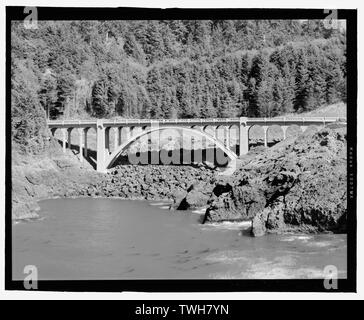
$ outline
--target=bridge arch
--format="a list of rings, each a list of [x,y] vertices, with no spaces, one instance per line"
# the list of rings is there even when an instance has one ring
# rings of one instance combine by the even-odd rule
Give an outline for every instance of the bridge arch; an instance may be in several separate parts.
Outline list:
[[[234,152],[229,149],[222,143],[206,132],[187,127],[164,126],[162,127],[152,128],[135,135],[130,138],[125,142],[118,147],[108,158],[106,162],[105,169],[111,168],[113,164],[124,150],[129,146],[135,141],[140,138],[153,132],[158,131],[169,129],[181,129],[201,136],[214,143],[216,147],[220,149],[230,158],[232,162],[236,162],[237,156]]]
[[[254,124],[250,126],[249,126],[247,131],[248,139],[248,143],[250,147],[250,144],[255,145],[253,144],[258,142],[256,141],[262,140],[264,141],[267,132],[265,131],[264,126],[265,125],[259,124]]]

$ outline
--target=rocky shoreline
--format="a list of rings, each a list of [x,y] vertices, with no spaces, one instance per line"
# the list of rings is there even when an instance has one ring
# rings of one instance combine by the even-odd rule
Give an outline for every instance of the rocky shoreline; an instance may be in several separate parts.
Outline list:
[[[121,165],[116,167],[107,174],[98,173],[87,163],[81,164],[75,155],[68,151],[65,155],[54,140],[52,142],[47,153],[36,156],[12,154],[12,216],[13,220],[31,219],[38,218],[39,200],[55,198],[86,197],[92,197],[117,198],[133,200],[148,200],[171,201],[174,209],[178,208],[180,203],[192,186],[199,183],[205,185],[205,181],[212,186],[218,172],[203,165],[194,167],[190,166],[169,166],[149,165],[143,166]],[[204,200],[206,201],[210,195],[206,193]]]
[[[216,170],[205,167],[148,165],[144,166],[120,165],[107,174],[96,173],[88,164],[81,164],[74,154],[63,154],[57,143],[53,141],[47,154],[40,156],[23,156],[13,153],[12,179],[12,216],[14,220],[37,218],[38,200],[57,197],[97,197],[172,201],[172,208],[176,210],[189,210],[207,207],[203,223],[247,220],[252,221],[252,236],[259,236],[269,233],[298,232],[346,232],[346,127],[326,128],[316,133],[310,131],[300,136],[287,139],[268,149],[260,147],[252,151],[241,160],[240,168],[230,177],[220,176]]]
[[[252,235],[259,236],[269,233],[300,232],[346,232],[347,204],[347,193],[346,128],[325,128],[316,133],[308,132],[296,138],[290,138],[250,158],[230,177],[217,182],[208,202],[209,206],[206,212],[205,221],[238,220],[252,220]]]

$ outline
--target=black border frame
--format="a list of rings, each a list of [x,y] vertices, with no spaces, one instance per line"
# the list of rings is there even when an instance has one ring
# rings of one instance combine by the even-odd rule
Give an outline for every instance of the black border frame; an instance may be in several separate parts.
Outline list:
[[[232,292],[245,291],[280,292],[356,292],[357,264],[357,214],[356,210],[357,186],[357,10],[351,9],[338,9],[338,19],[346,19],[347,23],[347,106],[347,118],[348,124],[347,128],[348,194],[348,213],[347,223],[348,227],[347,240],[347,279],[338,279],[338,289],[328,291],[324,288],[322,279],[304,280],[212,280],[110,280],[57,281],[38,280],[38,291],[71,291],[75,292],[86,291],[109,292],[134,291],[151,292]],[[183,19],[187,20],[220,19],[324,19],[329,13],[324,13],[324,9],[208,9],[180,9],[176,8],[166,9],[119,7],[115,8],[57,7],[38,7],[38,20],[156,20]],[[25,19],[24,7],[6,6],[6,154],[5,187],[6,191],[5,200],[5,290],[25,290],[22,281],[12,280],[12,221],[11,188],[12,184],[11,175],[11,102],[11,21]]]

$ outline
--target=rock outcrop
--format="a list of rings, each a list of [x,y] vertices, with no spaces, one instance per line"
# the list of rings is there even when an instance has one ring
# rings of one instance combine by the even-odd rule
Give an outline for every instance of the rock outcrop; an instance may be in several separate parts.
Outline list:
[[[346,142],[346,128],[335,129],[325,128],[316,133],[308,132],[296,138],[290,138],[268,149],[262,153],[249,157],[240,169],[227,181],[221,181],[217,183],[209,200],[209,206],[206,212],[205,221],[218,221],[236,219],[252,219],[252,233],[255,237],[270,232],[278,232],[297,231],[322,232],[327,231],[342,232],[346,230],[347,201]]]
[[[38,217],[37,211],[40,209],[37,203],[40,199],[54,197],[67,197],[77,195],[78,191],[84,188],[94,181],[102,179],[102,175],[94,171],[91,167],[86,164],[81,164],[75,156],[69,153],[64,154],[58,144],[54,141],[49,148],[48,152],[40,155],[28,155],[20,154],[14,151],[12,154],[12,219],[29,219]]]
[[[147,165],[143,166],[125,165],[121,165],[116,167],[107,174],[104,179],[88,186],[86,190],[80,191],[81,195],[94,196],[101,196],[108,197],[113,196],[132,199],[160,200],[167,199],[172,200],[176,203],[180,203],[187,195],[188,202],[192,207],[201,203],[205,205],[210,193],[204,189],[205,199],[199,199],[199,192],[205,184],[205,181],[210,181],[215,175],[214,171],[203,167],[199,167],[166,165]]]
[[[204,181],[199,181],[191,185],[187,190],[187,194],[177,206],[177,210],[187,210],[196,209],[205,206],[210,197],[212,190],[214,178],[212,177],[208,177],[211,178]]]

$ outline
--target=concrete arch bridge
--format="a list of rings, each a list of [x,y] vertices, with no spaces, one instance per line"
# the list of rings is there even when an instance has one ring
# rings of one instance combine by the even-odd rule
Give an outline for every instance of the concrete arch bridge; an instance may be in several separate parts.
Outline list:
[[[160,139],[160,133],[164,130],[180,130],[189,134],[197,135],[214,145],[219,149],[234,163],[238,157],[248,153],[249,149],[250,131],[252,127],[259,126],[263,128],[264,136],[264,145],[268,147],[268,141],[269,129],[274,126],[279,126],[283,133],[283,139],[286,139],[287,129],[292,126],[298,126],[303,133],[310,126],[315,126],[321,128],[331,123],[341,120],[336,117],[325,118],[321,117],[309,117],[253,118],[242,117],[224,119],[220,118],[214,119],[177,119],[173,120],[167,119],[158,120],[142,119],[104,120],[60,120],[48,121],[48,127],[54,136],[58,128],[62,133],[61,139],[64,152],[72,146],[72,134],[73,130],[77,129],[79,138],[79,157],[82,162],[88,155],[88,131],[93,128],[96,132],[96,169],[100,172],[105,172],[112,167],[114,163],[121,153],[126,149],[134,142],[143,137],[151,136],[150,141],[158,146]],[[231,148],[231,130],[234,126],[238,132],[237,139],[237,145],[239,146],[235,152]],[[114,149],[111,153],[110,142],[111,129],[114,131]],[[217,135],[217,131],[223,129],[224,135],[222,138]],[[194,149],[193,143],[191,144],[192,150]]]

